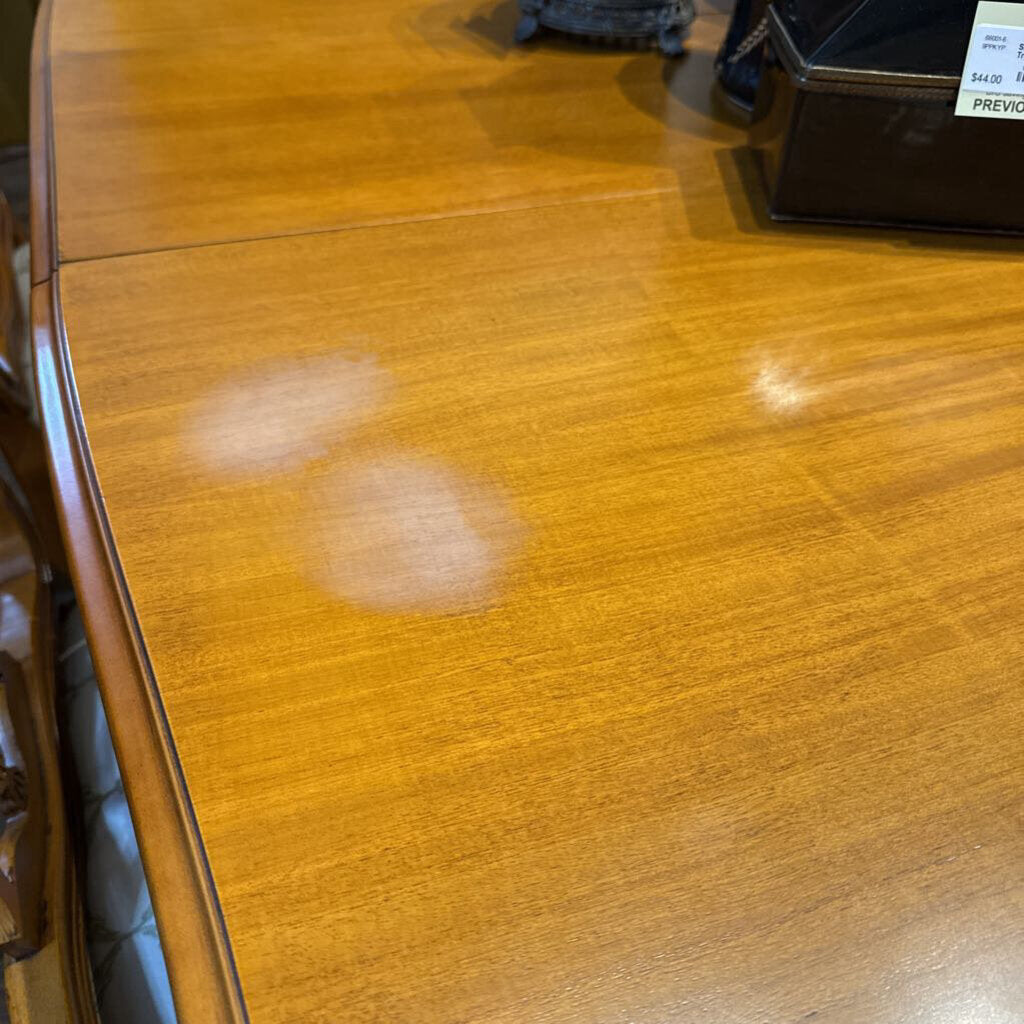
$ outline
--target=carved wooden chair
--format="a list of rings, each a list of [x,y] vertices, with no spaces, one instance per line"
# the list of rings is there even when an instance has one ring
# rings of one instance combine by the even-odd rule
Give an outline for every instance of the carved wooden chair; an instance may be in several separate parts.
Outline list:
[[[0,951],[3,955],[5,987],[12,1024],[94,1024],[97,1019],[83,918],[79,879],[69,825],[65,767],[59,757],[54,656],[53,584],[63,560],[50,498],[42,445],[24,378],[19,346],[24,345],[24,315],[11,270],[11,249],[18,235],[7,205],[0,194],[0,445],[4,458],[0,460],[0,824]]]
[[[44,555],[55,570],[64,571],[66,566],[49,480],[44,446],[35,411],[34,385],[28,368],[28,311],[23,308],[11,268],[13,248],[26,237],[16,224],[5,197],[0,191],[0,452],[6,460],[28,506],[30,517]]]
[[[12,270],[14,247],[23,241],[5,197],[0,191],[0,270],[0,386],[4,391],[6,400],[19,404],[23,401],[20,368],[23,364],[24,339],[25,335],[24,314]]]

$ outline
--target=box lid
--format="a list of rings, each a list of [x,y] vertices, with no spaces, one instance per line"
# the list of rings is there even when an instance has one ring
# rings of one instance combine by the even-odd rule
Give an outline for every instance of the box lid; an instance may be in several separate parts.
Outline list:
[[[772,5],[772,35],[783,42],[786,57],[803,78],[874,82],[947,88],[956,86],[963,67],[977,4],[975,0],[776,0]]]

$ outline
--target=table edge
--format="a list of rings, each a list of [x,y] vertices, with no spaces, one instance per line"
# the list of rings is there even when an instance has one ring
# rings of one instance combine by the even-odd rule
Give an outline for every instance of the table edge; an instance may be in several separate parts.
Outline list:
[[[41,423],[58,517],[140,849],[180,1024],[248,1024],[248,1016],[214,883],[159,692],[115,548],[92,461],[78,399],[61,306],[59,272],[55,269],[48,279],[34,285],[31,294],[33,354]],[[43,222],[34,216],[33,228]]]
[[[247,1024],[248,1017],[210,870],[160,697],[117,557],[91,460],[76,391],[61,308],[56,217],[55,153],[50,48],[53,0],[41,0],[34,27],[30,71],[30,249],[32,350],[37,398],[49,472],[60,526],[135,829],[180,1023]]]

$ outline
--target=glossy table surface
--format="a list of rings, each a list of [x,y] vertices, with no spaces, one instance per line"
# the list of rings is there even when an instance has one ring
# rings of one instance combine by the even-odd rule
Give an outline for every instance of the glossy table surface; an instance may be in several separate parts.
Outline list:
[[[1010,1024],[1024,1018],[1024,699],[1021,695],[1024,442],[1021,255],[1016,242],[768,225],[742,131],[711,104],[711,62],[726,16],[704,9],[684,60],[555,43],[512,49],[513,5],[389,0],[135,4],[122,0],[55,0],[50,35],[59,302],[96,484],[184,782],[249,1021],[636,1024]],[[147,833],[146,794],[132,794],[139,831]],[[116,725],[119,682],[102,680]]]

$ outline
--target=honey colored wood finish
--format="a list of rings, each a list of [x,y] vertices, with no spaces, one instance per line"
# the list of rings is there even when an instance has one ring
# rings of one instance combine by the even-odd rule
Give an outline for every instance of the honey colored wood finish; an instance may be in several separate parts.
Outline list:
[[[459,1020],[732,1019],[891,1021],[977,999],[1021,1011],[1020,675],[1021,383],[1016,260],[807,237],[694,238],[677,203],[656,197],[77,264],[60,271],[64,310],[97,477],[206,847],[252,1020]],[[350,482],[404,458],[499,487],[527,536],[484,609],[436,614],[394,548],[387,497]],[[310,462],[235,476],[228,455],[210,464],[204,401],[263,361],[287,401],[291,363],[342,350],[372,355],[392,379],[387,399],[360,425],[299,452]],[[441,499],[414,491],[415,475],[392,502],[439,532],[441,579],[461,588],[456,526],[431,525]],[[272,411],[262,381],[248,419],[233,408],[248,450],[277,450],[260,431]],[[387,605],[373,573],[392,571],[410,587]],[[367,562],[359,515],[381,548],[382,569]],[[321,587],[332,544],[341,548],[331,593]],[[707,196],[706,216],[732,217],[725,195]],[[349,560],[371,581],[345,576]],[[287,976],[273,968],[287,948]]]
[[[519,11],[514,0],[419,0],[411,3],[347,0],[343,8],[323,0],[294,0],[286,4],[230,0],[213,5],[174,0],[158,4],[57,0],[51,40],[60,254],[67,260],[209,242],[548,204],[586,197],[654,190],[678,191],[678,178],[694,173],[693,133],[721,140],[737,136],[704,117],[713,53],[724,17],[704,11],[694,30],[695,44],[683,62],[666,63],[653,54],[592,50],[552,41],[521,50],[511,42]]]
[[[469,4],[362,4],[334,28],[320,4],[275,5],[160,7],[58,0],[54,25],[54,126],[62,263],[52,279],[54,329],[37,307],[37,359],[68,540],[172,965],[185,963],[189,922],[199,921],[190,956],[207,1004],[174,978],[185,1020],[242,1019],[217,929],[222,922],[251,1022],[772,1022],[1012,1022],[1024,1015],[1022,628],[1024,361],[1019,342],[1021,258],[1015,243],[767,226],[739,130],[713,118],[707,93],[720,16],[706,15],[685,61],[548,46],[513,52],[466,27],[511,16]],[[103,195],[96,160],[112,172]],[[207,863],[217,902],[202,890]]]
[[[215,1022],[244,1019],[216,900],[167,728],[160,697],[139,640],[138,631],[110,539],[81,428],[74,386],[68,372],[66,340],[59,312],[55,277],[32,289],[33,328],[40,406],[58,504],[59,518],[106,707],[126,794],[133,809],[137,835],[180,1019]]]

